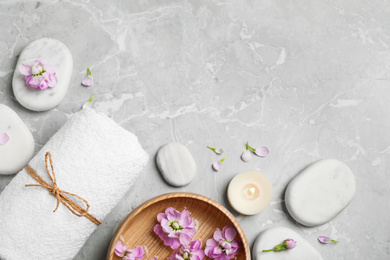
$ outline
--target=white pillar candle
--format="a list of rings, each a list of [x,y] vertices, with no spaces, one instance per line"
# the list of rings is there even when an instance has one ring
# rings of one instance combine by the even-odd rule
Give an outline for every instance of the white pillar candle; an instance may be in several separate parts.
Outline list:
[[[233,178],[228,186],[227,195],[229,202],[234,209],[238,212],[245,215],[254,215],[259,213],[265,209],[270,203],[272,198],[272,187],[266,176],[261,173],[253,170],[240,173]]]

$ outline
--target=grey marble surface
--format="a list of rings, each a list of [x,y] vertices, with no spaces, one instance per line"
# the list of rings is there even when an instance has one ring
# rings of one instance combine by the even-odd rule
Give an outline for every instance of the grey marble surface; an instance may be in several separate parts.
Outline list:
[[[0,1],[0,102],[13,108],[25,122],[34,136],[36,153],[73,113],[95,93],[93,108],[110,116],[123,127],[137,134],[151,159],[142,176],[82,248],[75,259],[104,259],[111,238],[116,227],[133,209],[148,199],[163,193],[181,191],[198,193],[210,197],[228,208],[237,217],[245,232],[250,246],[261,231],[273,226],[285,226],[297,232],[319,250],[325,259],[390,259],[390,205],[389,201],[390,121],[390,5],[389,1],[312,1],[308,0],[290,1],[273,0],[257,1],[170,1],[102,1],[10,1]],[[283,195],[288,182],[304,167],[320,158],[335,158],[345,162],[354,172],[357,182],[357,192],[353,201],[341,214],[327,224],[314,228],[306,228],[294,222],[286,212]],[[21,50],[30,42],[43,37],[55,38],[65,43],[73,55],[74,68],[67,94],[59,106],[47,112],[32,112],[19,105],[14,96],[11,84],[14,68]],[[252,169],[261,170],[270,180],[274,189],[274,197],[269,207],[259,215],[247,217],[235,213],[227,203],[226,189],[229,182],[237,173]],[[174,188],[165,183],[157,170],[154,159],[159,147],[169,142],[180,142],[188,147],[198,165],[198,175],[190,185],[182,188]],[[240,157],[247,141],[254,146],[267,145],[271,154],[265,158],[254,158],[248,163],[241,162]],[[228,157],[218,173],[212,171],[211,164],[221,158],[208,149],[206,145],[223,148]],[[87,88],[79,85],[86,74],[87,66],[91,69],[96,84]],[[321,245],[315,239],[320,235],[327,235],[341,241],[336,245]],[[0,176],[0,192],[11,181],[13,176]]]

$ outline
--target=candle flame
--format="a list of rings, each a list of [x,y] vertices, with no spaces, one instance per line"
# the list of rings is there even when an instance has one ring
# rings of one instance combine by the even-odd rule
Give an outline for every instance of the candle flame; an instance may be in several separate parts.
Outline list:
[[[251,195],[255,193],[255,187],[254,189],[253,187],[249,189],[249,192]]]

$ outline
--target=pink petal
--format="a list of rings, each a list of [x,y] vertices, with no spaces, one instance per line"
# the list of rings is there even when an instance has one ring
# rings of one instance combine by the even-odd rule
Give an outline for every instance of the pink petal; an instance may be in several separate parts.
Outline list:
[[[214,171],[219,171],[221,167],[222,163],[220,162],[216,162],[212,164],[212,167]]]
[[[225,226],[223,229],[222,233],[226,240],[231,241],[233,241],[236,235],[236,232],[234,228],[230,226]]]
[[[157,216],[158,223],[159,221],[161,224],[162,219],[167,218],[166,214],[164,213],[159,213]]]
[[[182,245],[187,245],[191,242],[191,238],[193,238],[185,233],[181,233],[180,237],[179,235],[179,240]]]
[[[126,248],[123,244],[123,242],[119,240],[116,245],[115,247],[115,251],[114,249],[116,255],[120,257],[123,257],[126,250]]]
[[[218,229],[214,232],[213,236],[214,240],[219,241],[225,240],[224,239],[222,235],[222,231]]]
[[[19,67],[19,71],[24,75],[29,76],[27,75],[32,75],[32,70],[31,66],[25,64],[21,64]]]
[[[265,156],[269,155],[269,149],[267,147],[263,146],[261,147],[256,149],[256,150],[255,154],[261,157],[267,157]]]
[[[216,239],[211,238],[206,241],[206,246],[208,247],[213,246],[217,246],[219,245],[218,241],[214,240]]]
[[[318,238],[319,242],[324,243],[329,243],[330,242],[330,238],[329,238],[325,236],[319,236]]]
[[[164,239],[164,243],[166,246],[170,246],[173,249],[178,249],[180,246],[180,242],[178,238],[171,238],[167,237]]]
[[[136,259],[142,259],[145,255],[145,250],[143,246],[136,246],[133,250],[133,254]]]
[[[242,153],[241,158],[241,160],[245,162],[249,162],[251,159],[251,153],[247,150],[246,150]]]
[[[3,132],[0,132],[0,144],[2,145],[6,144],[9,140],[10,139],[7,133]]]
[[[180,223],[180,226],[184,227],[182,228],[186,228],[192,223],[192,219],[190,217],[186,216],[187,217],[181,218],[181,219],[179,223]]]
[[[186,216],[190,216],[191,213],[186,209],[182,209],[184,210],[181,212],[182,217]]]
[[[202,242],[198,240],[195,240],[191,242],[189,246],[190,246],[190,250],[192,251],[196,251],[200,250],[202,243]]]
[[[153,256],[151,260],[158,260],[158,257],[156,255],[154,258]]]
[[[85,86],[91,86],[93,84],[93,80],[92,76],[87,76],[82,82],[81,84]]]

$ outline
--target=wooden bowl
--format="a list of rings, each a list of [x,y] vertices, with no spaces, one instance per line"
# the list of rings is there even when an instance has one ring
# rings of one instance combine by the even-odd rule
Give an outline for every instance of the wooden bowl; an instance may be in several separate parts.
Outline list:
[[[141,244],[147,248],[147,254],[144,259],[149,260],[154,256],[158,256],[160,260],[164,260],[175,251],[169,247],[164,245],[163,241],[153,232],[153,228],[158,222],[156,217],[158,213],[164,212],[169,207],[173,207],[181,212],[185,208],[189,210],[193,219],[199,221],[199,226],[196,234],[194,238],[202,241],[202,249],[204,249],[207,239],[212,238],[214,232],[217,228],[221,229],[227,225],[233,226],[237,232],[236,239],[241,239],[243,250],[236,256],[238,260],[250,260],[250,250],[244,233],[238,222],[228,210],[218,203],[206,197],[197,194],[187,193],[169,193],[153,198],[141,205],[128,215],[118,228],[115,233],[111,241],[107,255],[107,260],[119,260],[120,258],[114,254],[114,249],[117,242],[122,235],[125,244],[131,248]],[[209,259],[206,255],[205,259]]]

